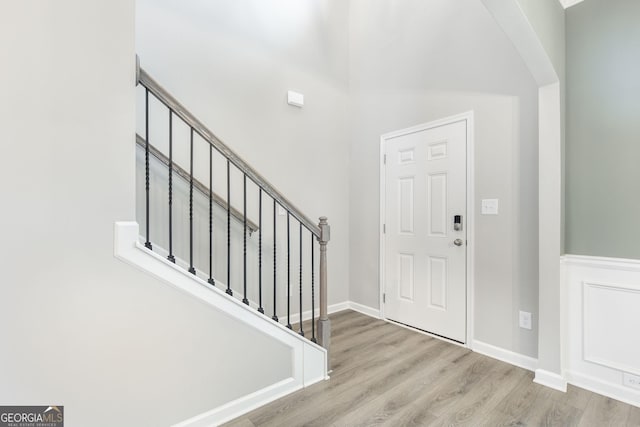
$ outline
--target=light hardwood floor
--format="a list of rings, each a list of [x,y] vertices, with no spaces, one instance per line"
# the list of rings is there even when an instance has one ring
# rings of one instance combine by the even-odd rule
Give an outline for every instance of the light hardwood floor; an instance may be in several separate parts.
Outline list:
[[[330,379],[280,399],[228,423],[228,427],[275,426],[580,426],[640,426],[640,409],[572,386],[566,394],[532,383],[532,372],[481,355],[450,343],[351,311],[343,311],[332,316],[332,373]]]

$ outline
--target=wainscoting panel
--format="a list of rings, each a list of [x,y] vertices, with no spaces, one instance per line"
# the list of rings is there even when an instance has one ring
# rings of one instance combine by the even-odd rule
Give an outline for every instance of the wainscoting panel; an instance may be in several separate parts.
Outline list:
[[[565,279],[563,284],[565,299],[563,306],[566,329],[565,334],[564,363],[568,382],[581,387],[640,407],[640,389],[630,387],[624,384],[623,378],[624,372],[640,376],[640,261],[608,258],[567,255],[561,259]]]
[[[584,302],[583,306],[584,326],[584,360],[612,368],[640,375],[640,345],[637,345],[640,322],[640,286],[636,289],[625,286],[583,282],[583,289]]]

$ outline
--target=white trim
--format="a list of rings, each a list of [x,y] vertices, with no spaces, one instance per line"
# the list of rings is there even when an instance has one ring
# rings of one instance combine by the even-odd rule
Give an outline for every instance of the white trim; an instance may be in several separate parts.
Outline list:
[[[530,371],[535,371],[538,364],[538,359],[508,350],[479,341],[475,340],[473,344],[473,351],[495,359],[499,360]]]
[[[209,411],[203,413],[173,425],[172,427],[210,427],[220,425],[262,406],[278,399],[302,388],[300,385],[292,385],[293,379],[289,378],[277,383],[235,400]]]
[[[481,0],[482,2],[511,41],[530,71],[539,88],[559,81],[558,75],[540,38],[534,29],[527,15],[518,1],[491,0]],[[544,141],[541,137],[540,142]]]
[[[569,360],[570,356],[569,349],[569,318],[568,305],[569,297],[567,265],[563,263],[561,255],[559,268],[560,274],[560,344],[560,351],[561,371],[566,380],[566,371],[569,365]]]
[[[630,259],[590,256],[568,254],[560,257],[561,263],[566,265],[570,265],[613,270],[619,271],[621,270],[625,271],[640,272],[640,260],[634,259]]]
[[[566,9],[577,4],[582,2],[584,0],[559,0],[560,3],[564,9]]]
[[[384,295],[385,289],[384,285],[385,269],[385,226],[386,218],[385,214],[386,208],[386,194],[385,190],[386,182],[386,165],[385,140],[381,135],[380,146],[379,169],[380,173],[379,192],[380,196],[379,217],[379,299],[380,315],[382,319],[386,319],[384,311]]]
[[[467,113],[467,227],[468,231],[467,236],[467,337],[466,343],[469,348],[473,348],[474,342],[474,323],[475,307],[474,302],[475,284],[474,280],[475,276],[475,178],[475,133],[474,112],[471,111]]]
[[[380,311],[381,310],[351,301],[345,301],[328,306],[328,314],[332,314],[347,310],[352,310],[376,319],[381,319]],[[303,311],[303,321],[311,320],[311,310]],[[299,313],[295,313],[290,316],[293,322],[299,322]],[[314,312],[317,318],[319,314],[319,308]]]
[[[350,303],[348,300],[343,302],[334,304],[327,307],[328,314],[331,314],[350,309]],[[311,314],[312,314],[311,310],[303,311],[302,316],[303,321],[311,320]],[[297,313],[292,313],[290,316],[292,324],[299,322],[299,312]],[[317,319],[319,316],[319,308],[316,308],[314,313]]]
[[[349,309],[371,317],[377,319],[382,319],[380,310],[351,301],[348,301]]]
[[[475,198],[474,189],[474,111],[469,111],[464,113],[437,120],[408,128],[383,134],[380,138],[380,162],[379,166],[380,174],[379,190],[380,194],[379,229],[379,304],[380,308],[379,312],[380,318],[387,320],[384,313],[384,306],[383,302],[385,269],[385,235],[383,227],[386,222],[385,213],[386,197],[384,189],[386,180],[385,161],[385,145],[387,140],[401,136],[434,128],[462,121],[466,122],[467,135],[466,148],[466,170],[467,174],[466,191],[467,226],[466,267],[466,336],[465,346],[471,349],[473,344],[474,292],[474,280],[475,262],[474,258],[475,248],[475,215],[474,202]]]
[[[571,371],[567,371],[567,376],[568,382],[573,385],[601,395],[606,396],[637,407],[640,407],[640,391],[635,390],[621,385],[603,381],[591,376]]]
[[[193,422],[197,424],[178,424],[191,426],[202,425],[214,425],[239,416],[255,408],[284,395],[328,378],[327,365],[327,351],[284,326],[269,320],[269,318],[237,300],[229,297],[221,290],[214,287],[158,254],[144,247],[138,240],[139,227],[136,222],[116,222],[114,233],[114,256],[139,269],[154,276],[161,281],[198,300],[288,347],[291,351],[292,375],[264,388],[189,419],[182,423]]]
[[[336,313],[342,311],[346,310],[350,308],[350,302],[348,301],[344,301],[344,302],[333,304],[328,306],[327,311],[328,309],[328,314]]]
[[[535,376],[533,382],[562,392],[566,392],[567,388],[567,383],[566,379],[562,376],[553,372],[548,371],[541,369],[535,369]]]
[[[328,306],[328,314],[332,314],[338,312],[351,308],[349,300],[343,302],[334,304]],[[153,252],[162,256],[162,258],[167,258],[169,252],[165,249],[157,245],[153,245]],[[185,261],[177,257],[174,264],[182,267],[183,270],[188,270],[189,264]],[[233,294],[236,300],[243,300],[244,295],[240,289],[234,289]],[[311,320],[312,311],[308,310],[303,312],[303,321]],[[293,323],[299,321],[299,312],[289,314]],[[196,268],[196,277],[207,277],[207,273]],[[255,310],[259,307],[257,303],[249,299],[249,306]],[[226,285],[219,281],[215,281],[223,290]],[[319,306],[317,306],[314,313],[318,318],[319,314]],[[139,236],[139,242],[143,242],[145,240],[143,236]]]

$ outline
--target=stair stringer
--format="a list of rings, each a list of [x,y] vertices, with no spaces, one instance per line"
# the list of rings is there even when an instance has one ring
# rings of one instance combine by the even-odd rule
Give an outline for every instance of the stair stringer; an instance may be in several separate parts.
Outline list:
[[[291,350],[292,376],[276,383],[181,422],[175,425],[182,427],[199,427],[219,425],[283,396],[328,378],[327,365],[327,353],[325,349],[303,337],[239,301],[227,295],[221,290],[214,287],[145,247],[138,241],[139,227],[137,222],[115,222],[114,256],[127,263],[153,276],[183,292],[201,301],[290,348]],[[220,282],[222,288],[227,287]]]

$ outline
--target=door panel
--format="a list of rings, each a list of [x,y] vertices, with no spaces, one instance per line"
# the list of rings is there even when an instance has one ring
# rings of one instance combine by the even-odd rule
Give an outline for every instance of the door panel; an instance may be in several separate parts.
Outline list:
[[[430,298],[429,303],[430,307],[442,309],[446,311],[447,271],[447,258],[433,256],[429,256],[429,273],[428,282],[430,290]]]
[[[427,207],[429,230],[429,235],[433,237],[447,237],[447,172],[443,173],[428,174],[427,195]]]
[[[386,164],[384,189],[385,193],[384,213],[386,222],[385,245],[385,273],[384,282],[386,297],[384,312],[387,318],[461,342],[466,340],[466,189],[466,120],[387,139],[385,143]],[[462,216],[462,230],[454,230],[454,215]],[[460,239],[460,247],[455,244],[455,239]]]
[[[404,299],[412,302],[414,298],[414,258],[413,254],[398,254],[399,284],[399,298]]]
[[[399,228],[398,232],[401,234],[413,234],[414,230],[414,177],[408,177],[406,178],[402,178],[398,181],[399,193],[399,197],[400,199],[398,203],[399,209]]]

